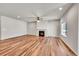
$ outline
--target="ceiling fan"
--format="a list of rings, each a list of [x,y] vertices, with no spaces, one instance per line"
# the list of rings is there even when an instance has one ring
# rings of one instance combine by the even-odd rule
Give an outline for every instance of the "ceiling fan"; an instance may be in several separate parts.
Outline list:
[[[28,17],[24,18],[29,20],[26,21],[31,22],[39,22],[45,19],[42,17],[37,17],[39,16],[35,17]]]
[[[38,17],[28,17],[26,18],[30,20],[26,20],[30,22],[35,22],[46,21],[58,21],[60,19],[53,19],[53,17],[40,17],[36,16]]]
[[[40,17],[37,17],[37,22],[40,22]]]
[[[26,16],[23,18],[29,22],[38,22],[43,21],[46,20],[44,21],[56,20],[56,18],[55,20],[53,16],[40,15],[34,12],[33,11],[31,16]]]

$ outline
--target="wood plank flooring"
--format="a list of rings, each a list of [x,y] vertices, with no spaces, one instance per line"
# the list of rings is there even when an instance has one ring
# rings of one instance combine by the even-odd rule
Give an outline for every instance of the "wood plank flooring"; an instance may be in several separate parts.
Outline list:
[[[70,51],[71,50],[64,45],[66,44],[63,44],[62,40],[60,38],[56,37],[46,37],[48,38],[44,37],[40,37],[29,35],[23,35],[25,36],[15,37],[17,38],[12,38],[0,41],[0,56],[75,56],[75,54],[74,53]]]

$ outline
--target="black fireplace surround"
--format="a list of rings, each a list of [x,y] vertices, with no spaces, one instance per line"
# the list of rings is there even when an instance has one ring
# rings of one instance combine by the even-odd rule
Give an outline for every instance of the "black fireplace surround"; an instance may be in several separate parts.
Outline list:
[[[43,31],[39,31],[39,36],[44,37],[45,36],[45,32]]]

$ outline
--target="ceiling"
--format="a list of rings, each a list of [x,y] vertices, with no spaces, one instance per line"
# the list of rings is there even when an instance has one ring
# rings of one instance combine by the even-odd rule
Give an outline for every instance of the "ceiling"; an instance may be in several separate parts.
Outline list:
[[[36,16],[37,17],[43,18],[43,20],[51,20],[60,19],[63,14],[65,14],[66,11],[70,8],[72,4],[66,3],[0,3],[0,15],[2,16],[6,16],[14,18],[21,20],[27,21],[31,21],[36,20]],[[62,10],[59,10],[59,8],[62,8]],[[18,18],[16,17],[19,16]]]

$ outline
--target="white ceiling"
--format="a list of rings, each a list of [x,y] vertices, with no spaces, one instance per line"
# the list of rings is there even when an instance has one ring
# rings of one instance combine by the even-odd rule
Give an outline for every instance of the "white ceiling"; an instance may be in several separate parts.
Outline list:
[[[5,16],[12,17],[13,18],[17,18],[17,16],[20,16],[20,18],[18,19],[27,21],[31,20],[32,21],[37,19],[34,17],[40,17],[44,19],[42,20],[49,20],[58,19],[69,9],[72,4],[62,3],[3,3],[1,4],[0,2],[0,15]],[[61,11],[59,9],[60,7],[63,8]]]

